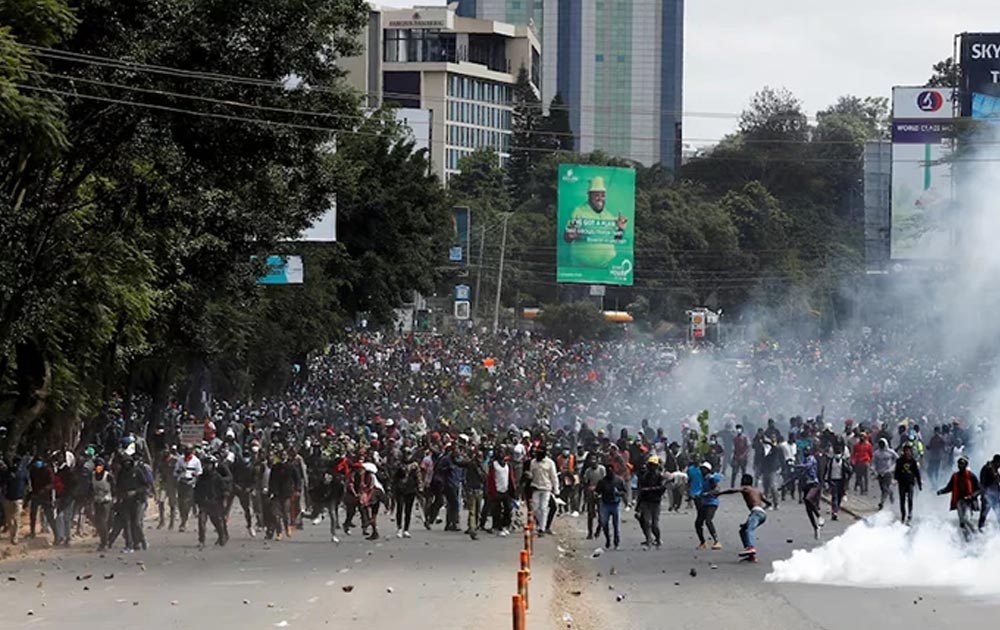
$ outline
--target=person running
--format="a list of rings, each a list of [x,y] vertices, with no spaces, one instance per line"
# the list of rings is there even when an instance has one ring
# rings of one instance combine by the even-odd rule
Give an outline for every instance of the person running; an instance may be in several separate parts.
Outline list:
[[[980,531],[984,531],[990,511],[994,512],[1000,525],[1000,454],[995,454],[992,459],[985,464],[981,470],[980,479],[983,494],[982,503],[978,527]]]
[[[718,495],[714,493],[722,480],[721,475],[714,473],[710,462],[704,462],[701,466],[703,478],[703,485],[699,499],[700,505],[695,523],[695,530],[700,542],[698,549],[703,550],[708,548],[703,530],[706,526],[713,540],[712,550],[719,550],[723,548],[714,525],[714,517],[719,505]]]
[[[599,462],[595,451],[591,451],[587,454],[581,477],[581,483],[583,487],[584,499],[587,515],[587,540],[593,539],[595,535],[594,524],[598,524],[597,533],[600,534],[599,518],[600,500],[596,492],[596,487],[599,481],[604,478],[606,471],[605,466]]]
[[[834,521],[838,520],[840,506],[846,492],[847,481],[850,475],[850,465],[840,452],[835,452],[827,462],[824,478],[830,493],[831,513],[831,517]]]
[[[894,477],[898,485],[901,521],[908,524],[912,521],[913,509],[914,485],[922,492],[922,478],[919,464],[914,457],[912,444],[908,443],[903,448],[903,455],[896,462]]]
[[[750,512],[747,519],[740,527],[740,536],[744,549],[742,555],[752,562],[756,562],[755,531],[767,521],[766,508],[771,504],[762,492],[753,486],[753,476],[744,473],[741,478],[741,487],[722,491],[714,491],[716,497],[731,494],[741,494]]]
[[[393,475],[393,482],[392,486],[395,497],[395,513],[397,530],[396,534],[397,538],[410,538],[410,527],[413,509],[419,489],[420,477],[419,463],[412,454],[407,454],[405,464],[397,467]]]
[[[972,516],[975,506],[975,502],[981,490],[979,480],[968,468],[968,458],[963,455],[958,458],[957,465],[958,471],[953,473],[947,485],[936,493],[940,495],[951,494],[950,511],[958,511],[959,527],[966,541],[970,540],[978,528],[974,525]]]
[[[878,446],[873,455],[873,465],[880,488],[880,500],[878,506],[879,511],[883,509],[887,501],[891,503],[893,500],[893,494],[892,487],[894,467],[899,455],[889,447],[888,440],[884,438],[879,438]]]
[[[613,525],[614,531],[614,547],[617,551],[620,544],[620,513],[622,500],[627,496],[627,489],[625,483],[620,476],[616,475],[612,467],[608,466],[605,469],[605,475],[597,484],[595,490],[600,503],[600,518],[599,531],[604,533],[606,550],[610,548],[612,543],[609,527]]]
[[[789,485],[801,482],[802,490],[801,496],[808,518],[813,529],[816,540],[820,539],[825,522],[821,516],[819,503],[821,494],[818,473],[818,462],[810,447],[804,447],[804,459],[802,463],[795,466],[795,473],[785,484]]]

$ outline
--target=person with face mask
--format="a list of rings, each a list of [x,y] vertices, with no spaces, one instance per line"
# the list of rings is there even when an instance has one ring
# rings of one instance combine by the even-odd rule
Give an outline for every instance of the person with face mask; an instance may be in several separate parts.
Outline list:
[[[553,460],[548,457],[544,446],[538,445],[535,449],[534,455],[529,468],[532,491],[532,499],[534,507],[534,514],[538,527],[537,534],[539,538],[543,537],[548,521],[547,517],[550,506],[550,500],[553,495],[558,495],[560,486],[557,469]]]
[[[976,501],[981,491],[981,487],[978,479],[968,468],[968,458],[963,455],[958,458],[957,465],[958,470],[951,476],[947,485],[938,491],[938,495],[951,494],[950,511],[958,511],[959,526],[965,540],[969,541],[978,529],[973,521],[973,514]]]
[[[115,488],[114,479],[110,472],[105,469],[105,461],[101,458],[97,458],[94,463],[93,477],[91,482],[92,490],[94,518],[94,523],[97,533],[100,542],[97,551],[105,551],[109,546],[109,529],[111,512]]]
[[[880,438],[878,444],[878,448],[874,451],[872,460],[874,469],[880,486],[880,500],[878,506],[879,510],[883,509],[888,500],[889,504],[894,500],[893,495],[893,475],[898,458],[898,454],[888,446],[888,441],[884,438]]]
[[[175,466],[174,475],[177,482],[178,500],[180,515],[180,525],[178,531],[182,532],[186,531],[186,525],[193,504],[195,484],[203,471],[202,463],[195,454],[193,445],[185,446],[184,456],[178,459]]]

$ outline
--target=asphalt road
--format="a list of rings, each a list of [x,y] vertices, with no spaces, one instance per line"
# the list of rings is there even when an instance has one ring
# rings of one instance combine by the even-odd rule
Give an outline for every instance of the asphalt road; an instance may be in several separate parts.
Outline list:
[[[291,540],[267,543],[259,538],[250,540],[243,528],[233,525],[230,546],[197,550],[195,534],[149,530],[150,551],[125,555],[118,552],[99,555],[81,544],[66,550],[50,550],[0,562],[0,628],[90,629],[111,627],[153,629],[200,628],[363,628],[370,630],[409,628],[510,628],[511,595],[516,592],[516,575],[523,538],[513,535],[505,539],[484,535],[477,542],[462,534],[413,529],[413,539],[401,540],[394,537],[376,542],[363,541],[357,533],[332,544],[326,523],[295,532]],[[535,620],[533,627],[547,627],[547,592],[539,585],[529,617]],[[535,584],[554,584],[544,565],[535,567]],[[235,513],[232,524],[241,522]]]
[[[571,596],[560,601],[576,628],[671,628],[701,630],[708,628],[760,628],[770,630],[854,630],[876,626],[880,630],[979,627],[1000,615],[1000,602],[972,600],[951,592],[907,588],[877,589],[764,582],[773,561],[787,559],[795,549],[811,549],[817,545],[802,506],[788,503],[778,512],[769,512],[767,523],[758,530],[758,564],[738,563],[739,538],[737,528],[747,515],[740,497],[724,497],[716,522],[725,549],[721,551],[697,551],[693,513],[662,515],[663,548],[646,551],[638,545],[642,535],[631,512],[624,516],[622,549],[592,557],[597,541],[585,541],[586,525],[583,518],[562,520],[560,534],[563,553],[558,572]],[[825,506],[824,542],[840,534],[855,521],[850,516],[833,523]]]

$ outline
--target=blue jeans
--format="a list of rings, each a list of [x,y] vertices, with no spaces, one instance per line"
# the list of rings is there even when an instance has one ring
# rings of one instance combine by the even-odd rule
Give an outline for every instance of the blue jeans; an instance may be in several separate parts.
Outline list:
[[[600,505],[600,530],[604,531],[606,546],[610,545],[609,521],[613,524],[614,532],[614,544],[617,548],[620,542],[620,504],[606,504],[602,502]]]
[[[752,509],[747,520],[740,528],[740,534],[742,542],[745,548],[751,548],[755,547],[755,530],[766,522],[767,518],[766,513],[763,509]]]

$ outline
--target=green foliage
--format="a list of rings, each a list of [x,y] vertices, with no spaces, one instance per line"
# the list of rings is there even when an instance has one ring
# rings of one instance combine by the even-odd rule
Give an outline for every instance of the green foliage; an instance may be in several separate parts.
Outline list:
[[[932,75],[925,85],[926,87],[939,88],[958,87],[960,84],[961,70],[959,65],[952,56],[934,64],[932,68]]]
[[[707,458],[710,453],[709,437],[710,433],[709,420],[709,410],[701,410],[697,418],[699,429],[697,448],[697,452],[703,461]]]
[[[592,302],[572,302],[568,303],[546,305],[539,316],[538,321],[545,329],[548,334],[565,342],[572,343],[583,340],[592,340],[600,338],[608,329],[608,325],[602,314]]]
[[[429,172],[426,154],[417,153],[385,112],[362,117],[356,95],[343,84],[338,57],[356,52],[369,7],[363,0],[139,0],[130,3],[80,2],[71,10],[59,0],[18,0],[0,4],[0,137],[7,150],[0,157],[0,239],[6,254],[0,261],[0,411],[10,427],[14,447],[21,435],[43,435],[46,427],[67,431],[94,412],[115,390],[146,391],[162,402],[173,385],[199,386],[200,374],[212,373],[221,393],[276,391],[287,384],[292,367],[337,337],[357,308],[373,312],[373,321],[384,321],[397,303],[433,286],[449,223],[445,195]],[[305,259],[308,284],[298,287],[257,287],[255,279],[262,269],[250,259],[272,253],[300,253]],[[330,246],[285,245],[335,202],[340,214],[341,242]],[[205,80],[116,61],[251,78]],[[301,81],[298,89],[281,87],[290,73]],[[100,63],[61,51],[110,59]],[[57,52],[26,46],[63,47]]]
[[[494,148],[483,147],[462,158],[458,164],[461,172],[451,177],[448,188],[452,204],[469,206],[472,211],[474,224],[485,225],[494,221],[499,214],[510,211],[511,203],[506,173],[500,165],[500,158]]]

